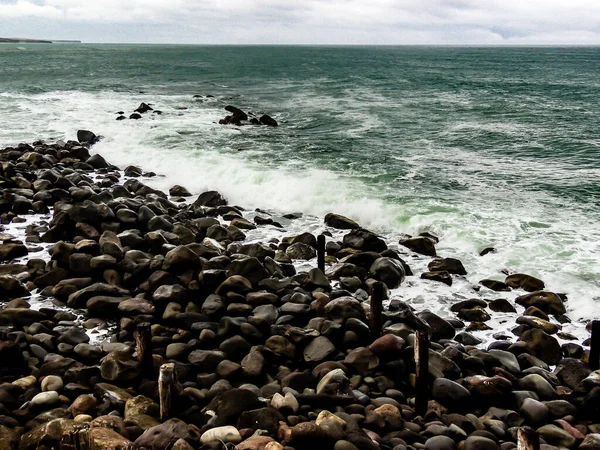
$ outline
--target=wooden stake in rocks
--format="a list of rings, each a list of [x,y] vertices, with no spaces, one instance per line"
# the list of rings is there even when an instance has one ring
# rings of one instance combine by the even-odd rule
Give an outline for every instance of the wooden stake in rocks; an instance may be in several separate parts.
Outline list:
[[[424,417],[427,411],[429,390],[428,383],[428,356],[429,340],[427,331],[419,330],[415,332],[414,354],[416,369],[416,396],[415,405],[417,415]]]
[[[166,363],[160,366],[158,383],[160,408],[160,420],[163,421],[170,419],[172,413],[171,409],[173,396],[176,395],[177,385],[176,387],[177,382],[175,368],[175,363]]]
[[[323,273],[325,270],[325,237],[322,233],[317,238],[317,245],[318,267]]]
[[[535,430],[527,428],[522,427],[518,429],[517,434],[518,441],[517,450],[539,450],[540,446],[539,441],[539,435]]]
[[[592,322],[591,337],[591,341],[589,359],[589,366],[592,371],[598,370],[600,367],[600,320],[595,320]]]
[[[151,336],[151,324],[147,322],[144,322],[137,325],[135,335],[137,354],[137,358],[141,365],[142,375],[147,370],[152,370]]]
[[[373,341],[380,337],[383,321],[382,317],[383,311],[383,301],[386,297],[386,287],[384,283],[380,282],[376,282],[373,286],[372,289],[370,305],[370,312],[369,323],[371,339]]]

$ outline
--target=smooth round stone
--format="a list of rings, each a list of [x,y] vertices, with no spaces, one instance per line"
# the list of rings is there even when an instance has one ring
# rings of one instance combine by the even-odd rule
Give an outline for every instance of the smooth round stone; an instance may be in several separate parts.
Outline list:
[[[348,441],[344,440],[338,440],[335,444],[334,446],[334,450],[358,450],[358,449],[355,445]]]
[[[214,442],[228,443],[230,442],[235,444],[241,442],[242,438],[239,432],[236,427],[230,426],[222,426],[205,431],[202,435],[200,439],[201,443],[205,445]]]
[[[63,388],[64,384],[62,379],[58,376],[54,375],[45,376],[41,382],[41,386],[42,392],[55,391],[59,391]]]
[[[31,406],[45,406],[54,404],[59,401],[59,394],[55,391],[44,392],[40,393],[33,397],[31,401]]]
[[[91,422],[93,419],[93,417],[89,415],[85,414],[78,414],[74,419],[75,422],[80,423],[84,423]]]
[[[452,450],[455,448],[455,444],[454,440],[447,436],[442,435],[438,435],[430,438],[425,442],[425,450]]]
[[[37,381],[36,377],[32,376],[28,376],[16,380],[11,384],[13,384],[20,387],[24,389],[26,389],[33,386],[37,383]]]

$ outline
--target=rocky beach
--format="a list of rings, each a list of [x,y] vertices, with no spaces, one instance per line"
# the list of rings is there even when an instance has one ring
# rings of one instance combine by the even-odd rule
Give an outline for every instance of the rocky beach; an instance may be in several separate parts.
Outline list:
[[[472,297],[452,303],[448,317],[413,307],[389,294],[412,279],[449,284],[463,280],[467,272],[460,259],[437,255],[438,237],[431,233],[398,237],[394,246],[336,210],[324,216],[321,231],[287,234],[284,225],[300,218],[298,214],[273,215],[232,205],[216,190],[192,195],[185,186],[175,185],[166,193],[149,186],[156,175],[136,166],[116,167],[93,150],[97,136],[81,129],[77,141],[20,144],[0,150],[0,238],[0,450],[67,449],[187,449],[290,450],[294,449],[375,450],[509,450],[513,448],[600,450],[600,373],[596,354],[590,358],[590,337],[583,341],[561,328],[569,323],[564,294],[547,291],[543,280],[523,273],[509,273],[504,280],[484,279],[472,289]],[[488,342],[475,336],[496,315],[511,321]],[[248,238],[255,230],[267,227],[281,230],[281,237],[264,241]],[[488,296],[490,292],[513,293],[509,299]],[[318,252],[325,236],[324,255]]]

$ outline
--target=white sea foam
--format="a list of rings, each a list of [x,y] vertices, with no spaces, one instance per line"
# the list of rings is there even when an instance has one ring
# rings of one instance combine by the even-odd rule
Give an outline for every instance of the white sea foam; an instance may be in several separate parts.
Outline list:
[[[524,177],[532,170],[538,178],[551,177],[557,167],[534,161],[524,169],[518,161],[481,152],[475,161],[472,153],[458,149],[440,149],[433,146],[397,157],[407,166],[405,192],[395,192],[383,185],[366,184],[350,173],[320,167],[307,160],[281,161],[277,145],[295,145],[277,137],[286,130],[224,127],[214,123],[225,114],[214,100],[199,104],[187,96],[156,95],[149,99],[137,94],[112,93],[54,92],[35,96],[0,94],[0,108],[12,108],[13,114],[3,118],[0,128],[0,146],[44,137],[50,140],[74,138],[77,129],[88,128],[105,137],[94,149],[109,161],[122,167],[133,164],[165,176],[146,180],[154,186],[166,190],[174,184],[182,184],[196,194],[208,189],[219,190],[234,204],[252,208],[259,207],[281,213],[300,211],[306,214],[303,218],[286,224],[287,233],[305,231],[320,232],[323,228],[322,218],[328,211],[342,213],[379,232],[396,248],[399,234],[432,231],[440,235],[439,255],[461,258],[469,273],[464,281],[459,280],[451,287],[414,278],[395,291],[394,295],[420,307],[428,307],[448,316],[448,304],[458,299],[480,295],[472,289],[483,278],[503,279],[502,269],[527,273],[543,278],[549,289],[569,294],[568,310],[575,323],[564,328],[582,338],[587,334],[579,322],[593,317],[600,300],[600,283],[597,271],[600,249],[600,220],[597,216],[570,206],[563,199],[541,191],[515,193],[510,184],[512,177]],[[161,116],[146,115],[141,121],[115,121],[115,112],[121,110],[131,113],[140,101],[150,101],[165,113]],[[419,178],[431,176],[464,187],[464,193],[447,191],[442,187],[436,192],[420,192]],[[248,234],[254,240],[281,237],[282,231],[267,227]],[[493,331],[510,328],[514,322],[501,314],[494,313]],[[419,272],[425,269],[428,258],[414,258],[406,254],[407,262]],[[482,289],[481,294],[487,299],[503,297],[513,299],[519,292],[500,294]],[[377,119],[360,112],[354,119],[365,119],[365,127],[379,126]],[[511,134],[523,129],[512,124],[498,128],[480,127]],[[483,168],[493,167],[498,176],[493,179],[477,176]],[[494,245],[499,252],[481,257],[477,253],[487,245]],[[597,176],[596,169],[590,169],[590,178]],[[492,332],[478,332],[488,339]],[[451,158],[443,157],[450,150]]]

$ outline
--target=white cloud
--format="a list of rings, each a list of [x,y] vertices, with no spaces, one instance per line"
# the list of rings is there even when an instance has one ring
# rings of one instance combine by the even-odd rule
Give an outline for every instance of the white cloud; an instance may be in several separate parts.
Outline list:
[[[435,44],[452,43],[486,44],[517,43],[543,44],[547,43],[600,44],[600,3],[596,0],[307,0],[300,2],[285,0],[110,0],[0,0],[0,22],[13,18],[30,18],[45,19],[49,22],[60,20],[61,28],[76,23],[84,23],[94,30],[93,36],[102,35],[102,27],[106,28],[105,41],[111,41],[110,25],[130,25],[134,27],[161,26],[161,34],[152,34],[154,40],[161,41],[175,37],[178,42],[265,43],[431,43]],[[196,34],[178,34],[178,30],[196,30]],[[23,30],[23,34],[34,34],[33,30]],[[140,40],[146,40],[146,35],[140,31]]]
[[[25,0],[19,0],[15,3],[8,3],[8,4],[0,2],[0,20],[7,19],[25,17],[59,18],[63,15],[63,11],[59,8],[46,4],[39,5]]]

